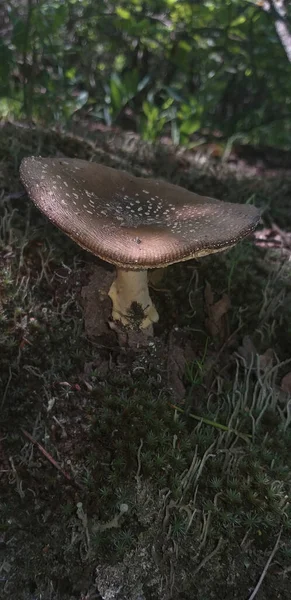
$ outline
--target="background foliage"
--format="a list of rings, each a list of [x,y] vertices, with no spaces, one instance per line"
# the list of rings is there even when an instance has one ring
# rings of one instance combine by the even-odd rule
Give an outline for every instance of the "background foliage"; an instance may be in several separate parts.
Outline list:
[[[196,144],[214,135],[226,139],[232,138],[258,143],[263,142],[290,147],[291,64],[277,35],[273,17],[261,8],[264,3],[245,0],[97,0],[11,0],[0,8],[0,116],[24,117],[46,124],[70,125],[72,121],[82,117],[109,125],[117,124],[140,132],[144,139],[154,140],[160,135],[170,135],[175,143]]]

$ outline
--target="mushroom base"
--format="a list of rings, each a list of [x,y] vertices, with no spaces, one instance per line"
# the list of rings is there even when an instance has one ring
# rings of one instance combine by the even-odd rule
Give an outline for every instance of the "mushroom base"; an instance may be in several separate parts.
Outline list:
[[[137,271],[128,271],[118,268],[116,278],[112,285],[108,294],[113,304],[112,316],[114,320],[120,321],[123,325],[128,326],[134,329],[145,329],[152,326],[153,323],[158,321],[159,316],[155,308],[149,295],[147,274],[147,270]]]

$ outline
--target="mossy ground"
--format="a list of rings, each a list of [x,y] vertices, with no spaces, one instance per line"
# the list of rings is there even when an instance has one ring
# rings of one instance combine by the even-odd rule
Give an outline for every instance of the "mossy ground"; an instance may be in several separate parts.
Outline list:
[[[290,599],[291,521],[290,497],[291,465],[290,397],[279,389],[280,381],[291,368],[290,255],[288,249],[261,249],[249,240],[227,253],[167,268],[163,281],[153,286],[151,292],[161,316],[154,339],[147,347],[138,349],[120,345],[113,331],[90,341],[84,331],[81,292],[96,262],[47,222],[19,192],[18,168],[21,157],[32,154],[77,156],[97,160],[141,174],[165,177],[196,191],[235,201],[251,200],[263,208],[265,220],[291,230],[290,196],[291,176],[257,178],[248,173],[230,173],[225,165],[202,166],[166,149],[121,143],[119,138],[98,134],[97,145],[51,132],[33,131],[6,123],[1,129],[0,156],[1,216],[0,227],[0,289],[1,293],[0,346],[1,425],[0,438],[0,597],[18,600],[94,600],[98,589],[104,599],[135,600],[248,600],[280,535],[279,547],[256,596],[258,600]],[[210,338],[205,327],[204,289],[208,280],[217,299],[227,292],[231,300],[223,342]],[[173,409],[173,371],[185,391],[184,401]],[[245,354],[239,349],[245,336],[250,336],[257,353]],[[26,432],[47,451],[63,471],[58,470],[27,436]],[[272,363],[266,367],[258,358],[270,347],[273,351]],[[212,421],[213,425],[192,418],[192,413]]]

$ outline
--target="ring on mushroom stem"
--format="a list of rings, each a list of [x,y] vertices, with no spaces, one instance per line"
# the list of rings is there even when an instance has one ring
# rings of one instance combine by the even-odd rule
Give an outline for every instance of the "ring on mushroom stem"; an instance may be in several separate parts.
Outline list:
[[[39,209],[55,224],[83,248],[104,260],[115,265],[117,269],[116,279],[108,292],[113,304],[112,318],[127,326],[150,331],[153,325],[159,318],[149,294],[147,276],[147,269],[160,267],[221,251],[234,245],[254,230],[260,220],[260,212],[255,206],[229,203],[199,195],[164,181],[135,177],[123,171],[78,159],[54,159],[31,157],[23,159],[20,169],[20,178],[30,197]]]

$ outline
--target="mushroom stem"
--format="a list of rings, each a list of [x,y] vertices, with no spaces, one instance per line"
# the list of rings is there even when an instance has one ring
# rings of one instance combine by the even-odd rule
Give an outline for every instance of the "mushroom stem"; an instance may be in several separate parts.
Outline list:
[[[112,316],[114,320],[119,320],[124,325],[134,328],[146,329],[160,318],[153,304],[149,294],[147,272],[146,270],[132,271],[117,268],[117,276],[111,287],[108,295],[112,301],[113,305]]]

